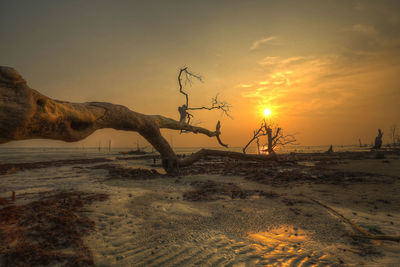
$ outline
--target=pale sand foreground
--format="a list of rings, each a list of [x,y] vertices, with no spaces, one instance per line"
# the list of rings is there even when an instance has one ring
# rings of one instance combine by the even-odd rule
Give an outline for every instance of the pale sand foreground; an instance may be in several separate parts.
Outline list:
[[[354,233],[350,227],[334,214],[311,201],[310,196],[328,205],[363,227],[389,235],[400,235],[400,157],[394,156],[388,160],[367,159],[363,160],[352,160],[329,168],[352,171],[375,172],[391,176],[380,176],[367,183],[325,184],[311,182],[295,183],[284,186],[273,186],[250,181],[240,176],[229,176],[202,174],[179,177],[165,177],[145,180],[109,179],[107,170],[91,169],[84,166],[61,167],[48,169],[45,174],[35,170],[2,176],[2,185],[26,197],[17,199],[17,204],[23,204],[35,198],[36,191],[66,189],[106,193],[110,196],[109,200],[95,203],[86,209],[86,215],[96,222],[95,232],[85,238],[86,243],[92,251],[95,263],[99,266],[334,266],[342,264],[346,266],[400,266],[400,243],[384,241],[355,240],[349,236]],[[242,189],[270,191],[276,192],[276,196],[266,197],[253,196],[247,199],[233,199],[228,196],[220,196],[219,200],[201,201],[183,200],[183,193],[194,189],[191,182],[208,180],[233,183]],[[130,169],[125,163],[116,163]]]
[[[96,263],[100,266],[255,266],[261,265],[292,266],[358,265],[377,266],[398,266],[400,262],[400,243],[385,241],[355,242],[348,236],[354,232],[337,217],[309,200],[307,195],[322,201],[360,225],[375,228],[388,235],[400,235],[400,184],[398,178],[394,184],[357,184],[344,186],[340,185],[308,184],[298,185],[288,188],[278,188],[251,182],[240,177],[200,175],[179,178],[165,178],[138,181],[120,180],[111,180],[105,182],[111,196],[110,201],[96,204],[90,216],[97,222],[98,230],[86,240],[92,249]],[[233,200],[229,198],[213,201],[190,202],[182,199],[182,193],[191,189],[191,181],[211,180],[234,183],[245,189],[272,190],[282,195],[274,198],[258,198]],[[375,160],[354,161],[333,167],[342,169],[375,171],[380,169],[387,174],[400,176],[400,160],[396,159],[388,163]],[[371,247],[377,250],[368,252]]]

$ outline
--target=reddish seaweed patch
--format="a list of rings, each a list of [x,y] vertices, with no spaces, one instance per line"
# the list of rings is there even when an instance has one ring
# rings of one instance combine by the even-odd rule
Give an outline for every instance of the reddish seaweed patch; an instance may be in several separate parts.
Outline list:
[[[55,195],[45,197],[38,200],[22,206],[8,206],[0,209],[0,265],[9,266],[40,266],[58,263],[67,266],[93,266],[94,262],[90,251],[83,241],[83,236],[94,229],[94,222],[86,217],[79,213],[85,205],[88,205],[95,201],[104,201],[109,197],[104,194],[97,194],[78,192],[73,192],[62,192]]]
[[[252,196],[261,196],[270,198],[280,196],[274,192],[266,192],[258,190],[246,190],[241,188],[233,183],[226,183],[209,180],[207,181],[195,181],[190,184],[196,188],[196,190],[186,192],[182,195],[185,200],[196,201],[207,201],[220,199],[224,196],[232,197],[230,198],[234,199],[244,199],[248,198]]]
[[[7,205],[9,202],[10,201],[5,198],[1,198],[0,196],[0,205]]]

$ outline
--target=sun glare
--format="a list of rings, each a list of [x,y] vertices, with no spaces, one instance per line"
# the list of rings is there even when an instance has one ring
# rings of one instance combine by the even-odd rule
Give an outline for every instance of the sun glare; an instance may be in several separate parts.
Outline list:
[[[264,112],[264,116],[269,117],[271,114],[271,110],[268,108],[264,109],[264,110],[263,114]]]

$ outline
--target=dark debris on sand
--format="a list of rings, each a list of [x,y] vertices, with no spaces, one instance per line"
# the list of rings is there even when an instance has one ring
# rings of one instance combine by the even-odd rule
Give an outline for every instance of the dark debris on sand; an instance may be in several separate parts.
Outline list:
[[[62,160],[46,161],[40,162],[18,163],[12,163],[0,164],[0,175],[12,174],[18,171],[53,167],[59,167],[67,165],[86,164],[90,164],[106,162],[112,161],[105,158],[90,158],[88,159],[84,158],[82,159],[72,159]]]
[[[259,196],[267,198],[277,197],[280,195],[272,191],[266,192],[259,190],[246,190],[241,188],[237,185],[233,183],[227,183],[209,180],[205,181],[196,181],[191,183],[192,186],[195,187],[195,190],[185,192],[183,195],[183,200],[198,201],[206,201],[217,200],[223,198],[220,196],[227,196],[233,199],[246,199],[253,196]]]
[[[383,175],[361,172],[354,172],[323,169],[318,169],[306,167],[301,168],[295,168],[288,170],[271,169],[265,170],[254,170],[249,172],[245,177],[246,179],[269,185],[278,186],[283,186],[295,183],[297,184],[312,183],[320,184],[321,183],[327,184],[344,185],[356,183],[373,183],[378,182],[376,178],[384,177]],[[389,183],[394,181],[388,177],[384,180]]]
[[[115,164],[101,164],[103,165],[99,165],[91,167],[91,169],[103,169],[108,170],[110,179],[125,179],[140,180],[144,180],[151,179],[163,176],[163,175],[158,172],[154,169],[132,168],[126,168],[119,166]]]
[[[69,165],[92,164],[108,162],[112,162],[112,159],[104,158],[82,158],[78,159],[70,159],[47,161],[36,162],[18,163],[10,163],[0,164],[0,175],[14,174],[19,171],[34,169],[46,168],[53,167],[60,167]],[[138,160],[151,159],[155,158],[158,159],[161,157],[158,155],[143,155],[145,156],[125,157],[117,157],[116,160],[122,160],[126,161],[127,160],[131,161]]]
[[[289,186],[294,184],[315,183],[320,183],[341,185],[345,185],[353,183],[369,183],[382,182],[382,178],[388,183],[393,182],[393,177],[390,177],[377,174],[362,172],[355,172],[330,169],[324,166],[306,166],[298,164],[294,162],[264,162],[231,160],[217,161],[210,160],[206,162],[200,162],[188,167],[182,168],[180,172],[183,175],[204,174],[241,176],[249,180],[259,183],[275,186]]]
[[[104,194],[85,193],[73,191],[71,192],[63,192],[53,195],[45,196],[38,200],[25,205],[17,206],[8,206],[0,209],[0,266],[39,266],[59,264],[63,266],[94,266],[92,255],[90,249],[83,243],[83,236],[94,229],[94,222],[81,214],[79,213],[85,205],[88,205],[95,201],[104,201],[109,197]]]

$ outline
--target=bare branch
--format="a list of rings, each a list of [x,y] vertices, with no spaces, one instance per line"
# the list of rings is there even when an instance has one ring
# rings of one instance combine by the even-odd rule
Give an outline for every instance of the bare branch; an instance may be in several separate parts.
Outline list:
[[[232,118],[229,113],[232,106],[228,103],[224,101],[219,101],[218,98],[218,94],[214,97],[216,98],[212,98],[212,103],[210,107],[203,106],[201,107],[188,108],[188,110],[211,110],[218,109],[222,111],[223,113],[224,114],[229,117]]]
[[[187,93],[183,91],[182,78],[182,73],[186,74],[185,75],[185,85],[187,82],[191,83],[191,78],[195,78],[202,82],[202,77],[189,71],[188,72],[188,67],[183,67],[185,68],[181,68],[178,77],[178,81],[180,93],[183,93],[181,94],[185,95],[186,101],[186,106],[188,109],[189,105],[189,97]]]
[[[219,142],[219,144],[227,148],[229,146],[226,144],[222,143],[222,141],[221,141],[219,136],[220,136],[221,133],[220,128],[221,126],[220,121],[218,121],[216,126],[216,130],[215,132],[217,133],[216,137],[218,142]]]
[[[180,116],[180,122],[185,122],[190,125],[191,118],[193,118],[192,114],[188,113],[188,110],[211,110],[218,109],[222,111],[226,115],[231,118],[232,118],[229,113],[231,106],[226,102],[218,100],[218,93],[215,98],[212,98],[212,102],[210,107],[203,106],[201,107],[189,107],[189,95],[183,89],[182,79],[182,75],[184,75],[184,83],[191,83],[191,79],[194,78],[202,82],[203,81],[201,76],[193,73],[186,67],[180,69],[178,76],[178,81],[179,89],[180,93],[184,95],[186,100],[186,104],[184,104],[178,108]],[[185,133],[182,130],[181,133]]]
[[[263,132],[263,126],[264,128],[263,123],[259,129],[254,131],[254,135],[253,136],[250,140],[245,146],[242,150],[245,155],[246,151],[246,150],[251,143],[255,140],[257,140],[257,143],[259,143],[259,139],[262,135],[263,136],[267,134]]]

